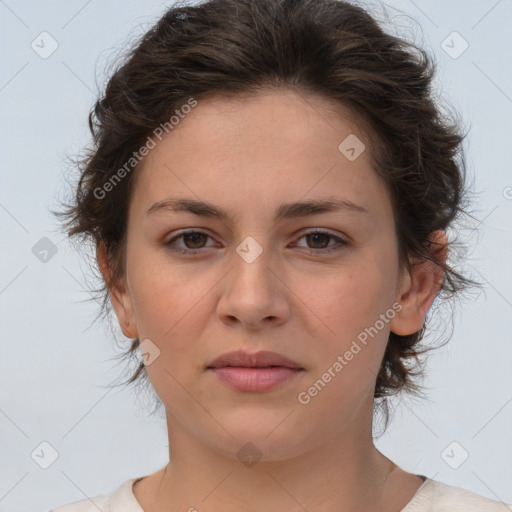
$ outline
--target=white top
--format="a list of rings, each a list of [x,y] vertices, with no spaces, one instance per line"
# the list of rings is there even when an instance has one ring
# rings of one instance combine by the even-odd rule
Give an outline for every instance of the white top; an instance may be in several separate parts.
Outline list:
[[[452,486],[430,479],[426,478],[411,500],[400,512],[512,512],[512,506],[499,501],[491,500],[461,488]],[[140,477],[125,481],[119,488],[112,493],[78,501],[54,509],[49,512],[96,512],[100,511],[105,512],[144,512],[134,495],[132,489],[134,483],[144,477]]]

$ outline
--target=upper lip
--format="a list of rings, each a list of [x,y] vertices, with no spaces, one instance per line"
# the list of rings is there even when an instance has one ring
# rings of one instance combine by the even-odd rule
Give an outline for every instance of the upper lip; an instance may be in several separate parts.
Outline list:
[[[277,353],[269,351],[262,351],[254,353],[251,353],[243,351],[233,351],[222,354],[208,365],[208,368],[231,367],[268,367],[275,366],[302,369],[300,365],[294,361]]]

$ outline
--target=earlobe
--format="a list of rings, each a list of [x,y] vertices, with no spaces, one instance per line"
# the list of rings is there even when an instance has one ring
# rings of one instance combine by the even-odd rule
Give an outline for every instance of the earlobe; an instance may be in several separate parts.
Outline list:
[[[442,266],[446,261],[448,248],[446,236],[443,231],[434,231],[430,238],[434,247],[432,251],[437,262],[426,260],[412,262],[412,268],[406,272],[398,294],[397,301],[401,304],[402,308],[393,319],[390,324],[390,330],[394,333],[403,336],[413,334],[421,329],[428,311],[438,292],[442,283],[444,272]]]
[[[124,282],[112,283],[109,287],[109,292],[112,304],[118,320],[121,329],[124,335],[129,338],[134,338],[138,336],[133,310],[133,306],[130,294]],[[105,246],[101,243],[98,244],[96,254],[99,267],[105,281],[108,285],[112,275],[112,270],[110,266]]]

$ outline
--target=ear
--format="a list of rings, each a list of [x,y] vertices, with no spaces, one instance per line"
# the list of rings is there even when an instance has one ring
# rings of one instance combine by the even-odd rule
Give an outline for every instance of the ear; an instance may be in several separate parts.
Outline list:
[[[428,311],[434,300],[440,288],[444,273],[443,268],[429,260],[420,261],[412,261],[413,265],[410,270],[405,270],[398,294],[397,299],[402,308],[391,321],[390,326],[391,332],[403,336],[413,334],[421,329]],[[445,231],[438,230],[432,233],[429,239],[433,245],[432,253],[438,263],[442,264],[446,263],[448,244]]]
[[[123,278],[122,282],[112,284],[109,288],[110,297],[121,329],[125,337],[134,338],[138,336],[137,329],[133,312],[133,305],[131,297]],[[99,267],[105,281],[108,285],[112,273],[106,249],[103,243],[98,244],[96,254]]]

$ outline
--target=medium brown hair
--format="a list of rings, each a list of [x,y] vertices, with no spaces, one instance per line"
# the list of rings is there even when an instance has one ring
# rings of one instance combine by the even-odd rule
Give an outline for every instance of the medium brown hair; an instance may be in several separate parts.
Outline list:
[[[396,36],[384,32],[374,18],[364,9],[341,0],[211,0],[195,5],[177,5],[169,9],[149,31],[140,38],[111,75],[105,90],[95,104],[88,118],[94,146],[78,162],[80,178],[72,201],[60,213],[66,220],[65,226],[69,237],[105,244],[112,272],[111,281],[101,285],[102,313],[110,309],[108,289],[123,277],[128,210],[137,166],[114,183],[112,178],[156,130],[193,97],[197,101],[211,96],[253,94],[266,87],[288,88],[301,93],[316,95],[348,108],[368,129],[367,136],[375,142],[370,149],[379,174],[387,185],[393,200],[400,264],[410,267],[411,258],[428,259],[443,267],[444,275],[439,295],[446,299],[457,296],[473,281],[463,276],[447,263],[438,262],[429,235],[437,230],[447,230],[464,211],[465,176],[461,134],[456,122],[437,104],[432,89],[435,65],[423,49]],[[414,379],[422,373],[419,355],[430,349],[420,344],[426,329],[425,323],[420,331],[403,337],[391,332],[376,383],[374,397],[379,400],[403,390],[416,393],[419,388]],[[128,383],[147,379],[146,367],[140,360]],[[123,356],[136,355],[140,341],[136,337]],[[107,197],[97,198],[110,180]]]

